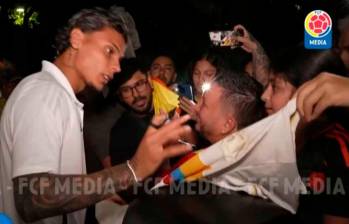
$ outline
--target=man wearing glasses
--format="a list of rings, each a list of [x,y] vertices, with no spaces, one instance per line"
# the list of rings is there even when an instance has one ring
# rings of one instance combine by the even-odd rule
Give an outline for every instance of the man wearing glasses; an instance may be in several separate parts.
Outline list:
[[[154,114],[152,102],[152,89],[145,70],[140,66],[136,59],[129,59],[122,62],[122,75],[116,76],[113,84],[120,102],[126,109],[110,131],[110,153],[112,165],[118,164],[122,163],[133,156],[137,147],[143,136]]]

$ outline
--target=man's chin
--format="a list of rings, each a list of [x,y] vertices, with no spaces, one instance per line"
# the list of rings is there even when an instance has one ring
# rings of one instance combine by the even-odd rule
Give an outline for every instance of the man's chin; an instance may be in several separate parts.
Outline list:
[[[87,84],[88,88],[92,88],[97,91],[100,92],[104,89],[105,85],[101,84],[99,85],[93,84],[89,84],[88,86]]]
[[[138,113],[146,113],[146,110],[142,108],[134,108],[134,111]]]
[[[148,112],[147,107],[132,107],[132,109],[135,113],[140,114],[147,114],[149,111]]]

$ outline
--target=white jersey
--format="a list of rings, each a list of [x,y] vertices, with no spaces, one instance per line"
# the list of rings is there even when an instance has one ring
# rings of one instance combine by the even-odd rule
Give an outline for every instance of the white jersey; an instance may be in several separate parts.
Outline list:
[[[64,74],[53,64],[43,60],[41,71],[29,76],[20,82],[11,95],[6,104],[1,118],[0,129],[0,174],[1,178],[0,189],[0,212],[3,212],[11,218],[13,222],[17,224],[24,223],[19,216],[15,208],[14,201],[12,179],[19,176],[37,173],[68,174],[85,174],[86,170],[83,137],[83,104],[78,101],[70,84]],[[84,224],[85,210],[81,210],[67,215],[69,224]],[[41,220],[34,223],[62,223],[62,215]]]

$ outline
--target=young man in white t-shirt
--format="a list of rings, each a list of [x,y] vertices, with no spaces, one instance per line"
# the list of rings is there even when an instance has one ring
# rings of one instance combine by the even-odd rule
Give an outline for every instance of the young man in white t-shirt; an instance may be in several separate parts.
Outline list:
[[[43,223],[63,223],[63,214],[67,214],[67,223],[84,223],[84,213],[82,209],[97,202],[113,196],[119,191],[127,188],[144,179],[157,169],[165,159],[189,151],[188,145],[170,144],[177,141],[181,135],[191,131],[188,126],[183,125],[189,118],[188,116],[180,118],[160,128],[155,128],[165,120],[165,115],[153,119],[153,127],[149,127],[133,158],[123,164],[89,175],[85,175],[85,159],[82,132],[83,124],[83,106],[74,95],[81,91],[88,85],[100,90],[112,79],[114,74],[120,71],[119,61],[124,55],[127,37],[120,19],[112,10],[97,8],[81,10],[70,19],[67,26],[57,36],[57,49],[59,54],[53,63],[43,61],[42,71],[29,76],[21,82],[10,97],[2,115],[0,127],[0,210],[9,216],[16,223],[30,222]]]

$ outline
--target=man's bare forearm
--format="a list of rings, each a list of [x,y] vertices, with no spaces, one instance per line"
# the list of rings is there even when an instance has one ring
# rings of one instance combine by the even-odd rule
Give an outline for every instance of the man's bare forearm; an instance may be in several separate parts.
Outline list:
[[[254,77],[255,75],[256,80],[260,82],[263,86],[266,86],[268,84],[269,76],[269,59],[264,50],[262,46],[258,43],[257,44],[257,48],[253,53],[253,60],[252,58]]]
[[[112,196],[119,191],[125,190],[136,183],[127,165],[123,164],[88,175],[59,175],[44,173],[34,174],[18,177],[13,180],[14,186],[14,196],[17,210],[24,220],[29,222],[44,218],[58,215],[75,211],[96,203]]]

